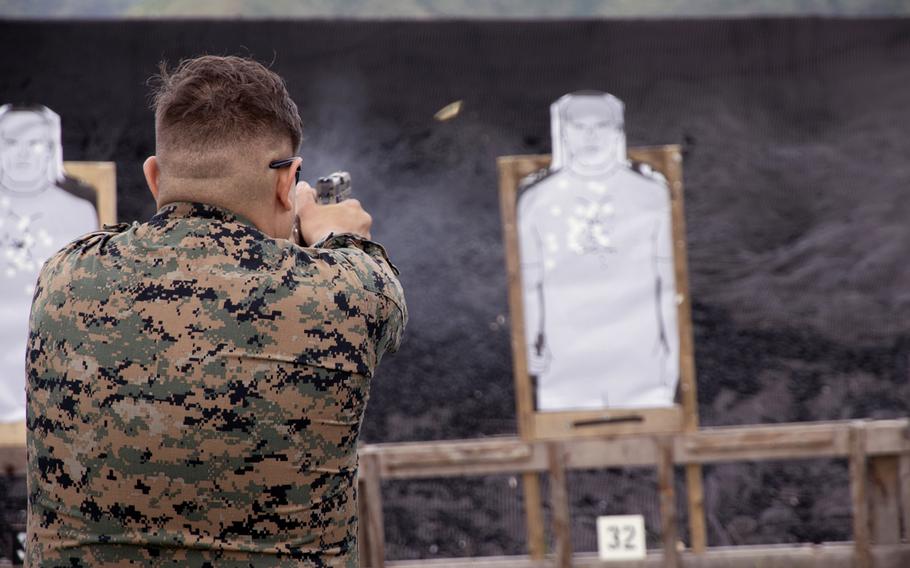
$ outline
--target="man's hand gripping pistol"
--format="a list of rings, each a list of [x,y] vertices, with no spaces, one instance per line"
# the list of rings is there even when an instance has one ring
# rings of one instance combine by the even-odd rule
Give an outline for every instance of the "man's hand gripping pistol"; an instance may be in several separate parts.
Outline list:
[[[339,203],[350,198],[352,194],[351,175],[345,171],[339,171],[320,178],[317,181],[315,190],[316,196],[316,202],[322,205],[327,205]],[[294,223],[293,232],[294,241],[304,246],[308,246],[300,231],[300,225],[299,220]]]

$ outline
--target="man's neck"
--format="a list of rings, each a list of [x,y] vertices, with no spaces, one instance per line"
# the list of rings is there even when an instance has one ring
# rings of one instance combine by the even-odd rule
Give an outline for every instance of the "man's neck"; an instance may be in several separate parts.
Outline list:
[[[159,210],[170,203],[183,202],[200,203],[221,208],[250,221],[258,229],[270,237],[277,238],[274,220],[271,216],[264,214],[256,208],[242,205],[222,199],[215,195],[200,195],[173,191],[159,194],[157,204]]]

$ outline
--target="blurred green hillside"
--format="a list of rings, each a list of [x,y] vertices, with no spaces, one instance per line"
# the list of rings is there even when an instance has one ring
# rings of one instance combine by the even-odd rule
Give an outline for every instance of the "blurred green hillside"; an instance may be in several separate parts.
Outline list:
[[[192,0],[3,0],[0,4],[0,17],[15,18],[106,18],[208,17],[225,18],[312,18],[399,19],[472,18],[486,19],[519,18],[688,17],[736,17],[760,15],[885,16],[893,15],[910,16],[910,0],[565,0],[558,2],[551,0]]]

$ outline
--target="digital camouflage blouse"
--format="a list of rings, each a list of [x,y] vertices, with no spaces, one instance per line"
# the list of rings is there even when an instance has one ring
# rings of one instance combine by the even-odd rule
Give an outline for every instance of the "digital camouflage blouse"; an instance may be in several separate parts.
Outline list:
[[[356,445],[371,378],[383,352],[397,350],[407,318],[405,300],[394,269],[380,245],[348,235],[332,236],[310,249],[270,238],[242,218],[215,206],[180,202],[163,207],[147,224],[117,225],[76,240],[47,262],[40,275],[32,309],[27,353],[28,497],[27,563],[33,566],[357,566]]]

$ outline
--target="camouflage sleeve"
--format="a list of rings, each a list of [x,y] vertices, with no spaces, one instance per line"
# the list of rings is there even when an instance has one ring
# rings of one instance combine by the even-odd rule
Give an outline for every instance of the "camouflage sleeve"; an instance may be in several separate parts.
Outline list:
[[[399,271],[391,262],[383,246],[375,242],[350,233],[330,234],[312,247],[331,249],[342,253],[351,264],[365,287],[378,293],[383,298],[382,319],[386,322],[384,332],[379,340],[378,353],[389,351],[393,352],[398,350],[408,318],[407,308],[402,287],[398,279]]]

